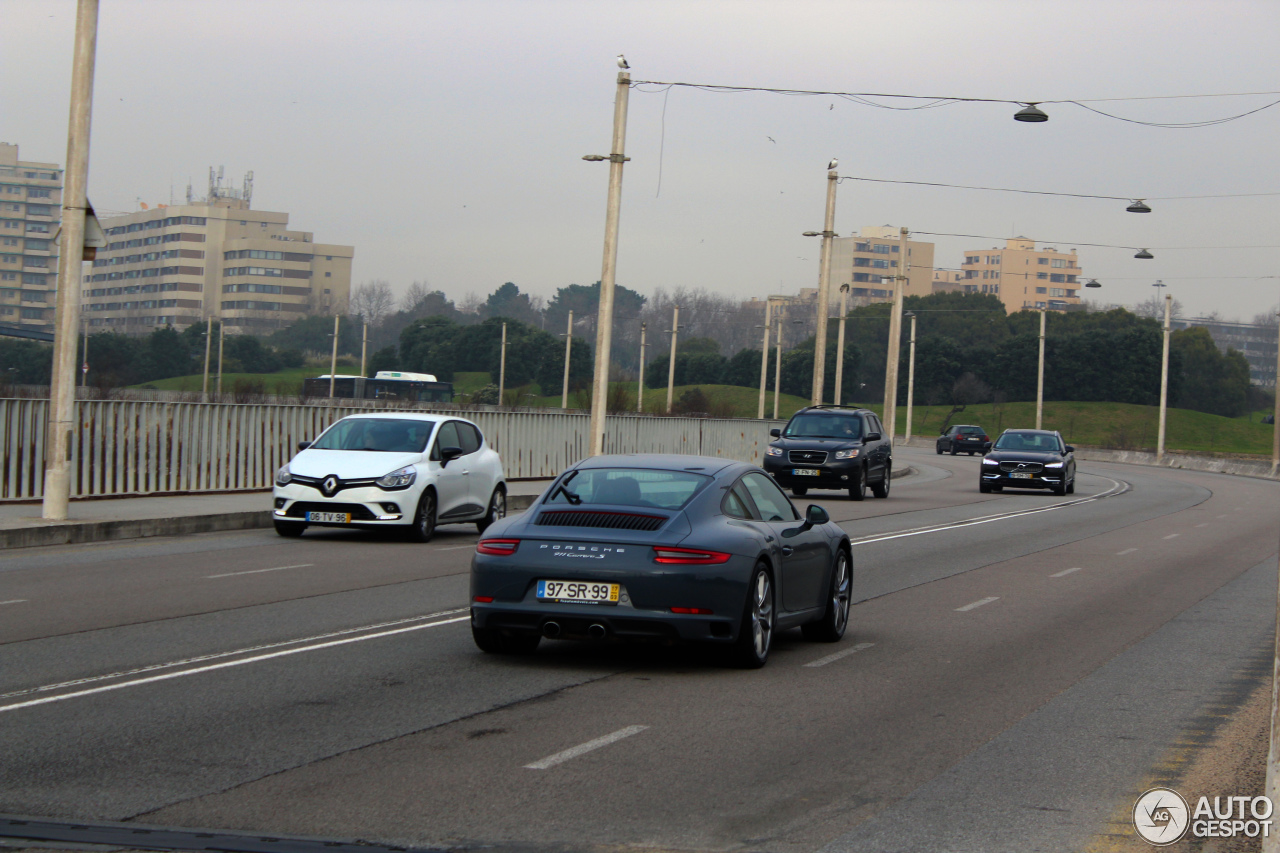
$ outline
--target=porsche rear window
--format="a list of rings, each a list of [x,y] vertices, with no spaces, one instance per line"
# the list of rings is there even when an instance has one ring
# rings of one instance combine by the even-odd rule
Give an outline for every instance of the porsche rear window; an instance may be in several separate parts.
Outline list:
[[[615,468],[577,470],[556,486],[547,503],[578,505],[601,504],[679,510],[712,478],[687,471]]]

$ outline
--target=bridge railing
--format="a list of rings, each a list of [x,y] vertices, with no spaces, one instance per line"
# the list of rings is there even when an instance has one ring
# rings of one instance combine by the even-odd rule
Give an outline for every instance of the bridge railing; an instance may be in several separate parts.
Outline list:
[[[359,407],[135,401],[78,401],[71,445],[73,468],[72,497],[97,497],[269,489],[276,470],[295,454],[297,442],[311,440],[335,420],[353,413],[378,410]],[[713,419],[619,415],[606,418],[605,450],[609,453],[656,452],[710,455],[759,464],[775,422],[752,419]],[[587,454],[589,415],[530,412],[438,412],[440,416],[462,416],[477,423],[493,447],[501,454],[508,479],[552,477]],[[29,500],[43,497],[48,400],[36,399],[0,399],[0,500]],[[412,411],[437,413],[428,407]]]

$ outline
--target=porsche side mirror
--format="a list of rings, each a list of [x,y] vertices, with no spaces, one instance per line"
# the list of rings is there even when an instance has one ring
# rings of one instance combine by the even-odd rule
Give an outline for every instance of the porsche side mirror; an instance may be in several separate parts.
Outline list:
[[[798,527],[792,528],[782,531],[781,535],[785,538],[792,538],[808,530],[817,525],[827,523],[830,519],[829,513],[824,509],[817,505],[811,505],[807,508],[804,522]]]

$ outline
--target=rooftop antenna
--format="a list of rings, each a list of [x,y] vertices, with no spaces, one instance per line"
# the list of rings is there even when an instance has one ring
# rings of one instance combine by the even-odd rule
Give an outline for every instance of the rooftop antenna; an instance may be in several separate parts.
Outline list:
[[[254,172],[251,170],[245,174],[243,189],[243,197],[246,207],[250,205],[253,187]]]
[[[186,193],[187,203],[189,205],[194,204],[194,198],[192,182],[190,176],[189,177]]]

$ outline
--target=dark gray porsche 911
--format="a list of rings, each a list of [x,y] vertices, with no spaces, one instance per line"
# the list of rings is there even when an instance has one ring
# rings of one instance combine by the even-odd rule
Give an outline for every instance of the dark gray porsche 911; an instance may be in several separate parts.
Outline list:
[[[717,458],[679,455],[616,455],[588,458],[562,473],[525,513],[494,523],[479,541],[471,568],[471,622],[476,644],[486,652],[518,653],[534,651],[541,638],[700,641],[728,646],[742,666],[759,667],[765,664],[776,631],[799,626],[807,639],[835,642],[843,636],[848,620],[853,567],[848,536],[815,504],[802,517],[774,481],[757,466]]]

